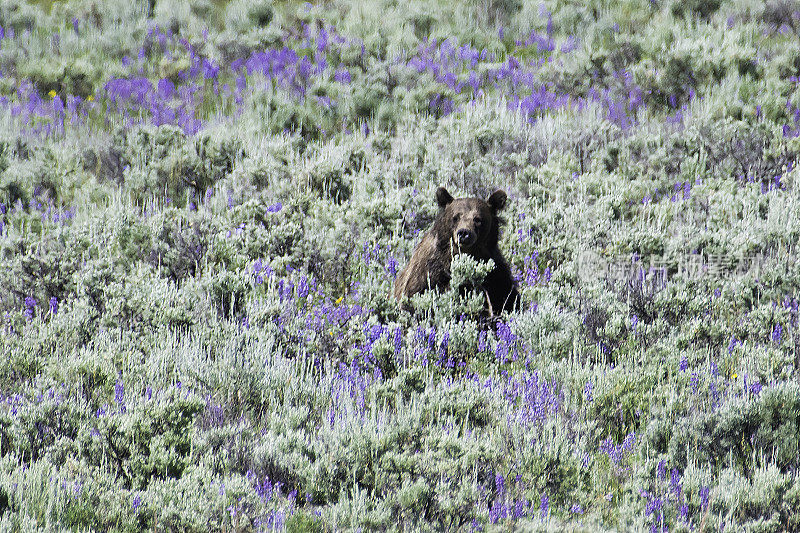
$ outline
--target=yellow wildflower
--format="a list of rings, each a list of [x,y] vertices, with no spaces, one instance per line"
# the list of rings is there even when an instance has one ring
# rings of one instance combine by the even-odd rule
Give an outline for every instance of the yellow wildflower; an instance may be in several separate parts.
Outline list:
[[[335,302],[336,305],[340,304],[343,300],[343,296],[340,296]]]
[[[49,97],[54,98],[55,98],[57,94],[55,90],[50,90],[48,94]]]

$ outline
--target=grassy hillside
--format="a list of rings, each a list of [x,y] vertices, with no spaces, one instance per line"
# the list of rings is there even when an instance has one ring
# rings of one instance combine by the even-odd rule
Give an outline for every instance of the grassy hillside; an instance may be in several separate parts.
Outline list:
[[[459,530],[791,531],[800,529],[800,171],[800,3],[796,0],[590,0],[474,0],[456,3],[380,0],[309,3],[193,0],[1,2],[0,16],[0,530],[226,531]],[[485,196],[498,187],[510,195],[500,244],[520,285],[524,308],[489,330],[479,320],[480,297],[449,292],[415,297],[416,314],[403,312],[389,295],[393,281],[436,215],[435,189],[443,184],[456,196]],[[457,258],[454,278],[480,279],[483,265]]]

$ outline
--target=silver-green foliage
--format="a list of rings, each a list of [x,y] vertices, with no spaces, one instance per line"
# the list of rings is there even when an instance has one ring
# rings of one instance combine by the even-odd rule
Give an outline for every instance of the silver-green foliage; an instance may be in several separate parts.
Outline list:
[[[445,530],[498,527],[549,530],[794,530],[799,528],[798,241],[800,234],[797,157],[800,152],[796,2],[542,2],[334,2],[330,4],[175,1],[105,7],[86,1],[28,3],[0,1],[0,354],[0,530]],[[413,297],[414,313],[402,311],[390,295],[394,279],[437,214],[433,191],[441,184],[461,195],[484,197],[498,187],[510,194],[499,244],[521,286],[522,311],[487,321],[480,286],[493,264],[456,256],[450,288]],[[193,90],[193,101],[176,90],[167,101],[177,113],[192,102],[190,122],[155,121],[157,108],[115,107],[107,81],[140,78]],[[309,61],[310,74],[284,81],[233,62],[286,48]],[[203,59],[221,68],[193,86],[185,82]],[[84,102],[72,112],[68,96]]]

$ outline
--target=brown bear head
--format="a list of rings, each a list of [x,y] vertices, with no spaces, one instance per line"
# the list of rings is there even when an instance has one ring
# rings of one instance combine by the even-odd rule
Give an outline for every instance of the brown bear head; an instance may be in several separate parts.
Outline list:
[[[439,238],[439,244],[442,248],[452,246],[453,250],[485,259],[497,245],[500,221],[497,214],[505,205],[508,195],[502,190],[497,190],[490,195],[486,201],[476,198],[464,198],[454,199],[444,187],[439,187],[436,191],[436,199],[440,209],[435,226],[436,233]],[[449,239],[444,236],[449,234]]]

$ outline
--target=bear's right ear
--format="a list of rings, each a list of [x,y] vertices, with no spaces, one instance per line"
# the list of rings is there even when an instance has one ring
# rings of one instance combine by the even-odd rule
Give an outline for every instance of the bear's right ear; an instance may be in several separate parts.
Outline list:
[[[444,208],[452,202],[453,198],[447,190],[443,187],[438,187],[435,194],[437,203],[440,208]]]

